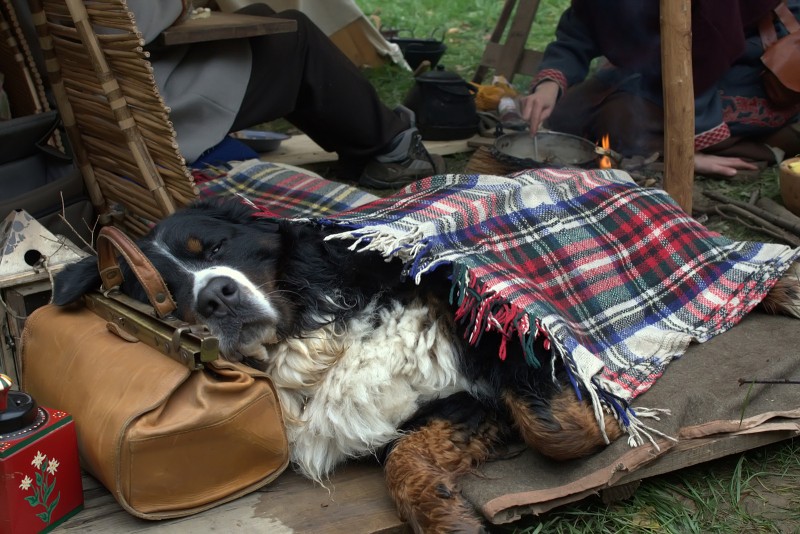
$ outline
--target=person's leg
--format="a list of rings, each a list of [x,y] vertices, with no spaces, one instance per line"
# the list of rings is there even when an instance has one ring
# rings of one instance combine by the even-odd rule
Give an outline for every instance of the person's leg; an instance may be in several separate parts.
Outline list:
[[[408,115],[391,110],[383,104],[372,85],[353,64],[306,15],[292,10],[274,14],[265,4],[254,4],[238,11],[242,13],[276,16],[297,21],[297,32],[252,38],[253,70],[242,106],[233,126],[235,130],[283,117],[303,131],[325,150],[337,152],[342,160],[359,170],[378,155],[382,155],[383,163],[397,162],[407,170],[390,180],[400,186],[418,177],[432,174],[438,170],[425,150],[414,154],[410,152],[416,132]],[[399,155],[397,148],[405,145],[409,149]]]
[[[251,38],[253,54],[253,70],[240,112],[234,124],[236,129],[284,117],[306,133],[325,149],[349,156],[372,156],[388,145],[395,136],[409,127],[408,121],[394,113],[381,102],[373,87],[352,63],[306,15],[296,11],[287,11],[275,14],[265,4],[252,4],[237,12],[273,16],[295,20],[298,25],[298,31]]]
[[[594,142],[599,142],[604,135],[609,135],[611,147],[625,156],[646,155],[662,151],[663,143],[663,110],[647,100],[607,84],[595,78],[590,78],[586,81],[569,88],[559,101],[545,125],[552,130],[579,136]]]
[[[781,129],[769,135],[763,139],[764,143],[770,146],[779,148],[783,151],[786,157],[795,157],[800,155],[800,119],[796,119],[795,121],[782,127]]]

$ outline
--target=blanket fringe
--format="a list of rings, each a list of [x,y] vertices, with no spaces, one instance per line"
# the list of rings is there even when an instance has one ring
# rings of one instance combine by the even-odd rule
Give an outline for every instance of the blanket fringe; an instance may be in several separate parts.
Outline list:
[[[510,303],[504,298],[492,291],[487,291],[471,274],[466,266],[454,264],[450,297],[450,303],[456,305],[455,320],[460,323],[468,325],[466,336],[468,343],[473,345],[479,343],[481,336],[484,332],[497,331],[501,336],[501,342],[497,356],[504,361],[507,355],[507,344],[516,332],[528,364],[538,368],[542,365],[534,354],[533,343],[539,332],[530,335],[530,318],[523,309]]]
[[[417,228],[414,230],[406,233],[402,236],[397,236],[376,230],[356,229],[328,236],[325,240],[342,239],[354,240],[348,249],[357,252],[376,251],[389,260],[395,258],[402,260],[413,277],[416,283],[420,283],[422,275],[426,272],[428,268],[420,268],[420,260],[425,256],[424,252],[430,247],[423,229]]]
[[[543,337],[542,346],[552,354],[552,380],[556,382],[555,370],[560,360],[577,395],[582,401],[582,391],[587,392],[601,433],[606,444],[610,444],[605,425],[605,411],[614,415],[623,430],[627,433],[629,446],[639,446],[649,442],[659,451],[655,437],[677,440],[644,423],[643,418],[659,420],[659,416],[669,414],[668,410],[640,408],[635,410],[622,400],[605,391],[589,371],[580,369],[558,339],[554,338],[543,323],[495,292],[489,290],[474,276],[466,265],[452,262],[453,267],[450,303],[456,307],[455,321],[467,325],[464,338],[472,345],[479,343],[483,332],[497,331],[502,338],[497,357],[505,361],[507,354],[507,343],[516,333],[528,365],[538,368],[542,366],[534,351],[535,342]],[[396,258],[403,261],[406,275],[412,277],[418,285],[423,275],[435,265],[427,262],[426,254],[431,245],[422,230],[418,228],[400,236],[376,230],[356,229],[331,235],[326,239],[352,239],[349,249],[357,252],[376,251],[388,260]]]

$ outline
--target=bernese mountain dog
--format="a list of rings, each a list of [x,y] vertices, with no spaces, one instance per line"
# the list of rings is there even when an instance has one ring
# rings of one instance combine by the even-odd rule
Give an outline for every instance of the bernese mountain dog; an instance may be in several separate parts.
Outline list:
[[[179,318],[190,323],[203,323],[218,337],[223,357],[255,366],[269,373],[278,391],[289,439],[291,459],[299,472],[322,484],[333,470],[348,459],[376,455],[383,463],[387,485],[402,517],[418,532],[481,532],[482,519],[458,491],[458,478],[503,451],[504,447],[520,440],[544,455],[560,461],[585,456],[619,437],[623,432],[612,414],[605,415],[605,431],[600,430],[593,408],[579,397],[549,354],[541,337],[536,344],[541,368],[527,364],[521,348],[511,344],[505,361],[497,357],[501,334],[486,332],[475,346],[468,343],[448,301],[451,284],[444,266],[424,278],[420,286],[404,278],[399,260],[388,261],[377,252],[352,252],[345,241],[325,239],[336,230],[313,223],[257,217],[253,207],[237,199],[200,201],[162,220],[137,244],[162,275],[177,304]],[[66,268],[55,278],[54,303],[65,306],[101,285],[95,258],[90,257]],[[145,292],[131,273],[126,273],[121,291],[147,303]]]

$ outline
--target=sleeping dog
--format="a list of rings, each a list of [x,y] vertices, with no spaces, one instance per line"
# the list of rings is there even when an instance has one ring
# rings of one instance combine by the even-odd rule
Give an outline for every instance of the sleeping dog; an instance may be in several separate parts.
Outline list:
[[[387,261],[377,252],[352,252],[345,241],[324,239],[337,231],[311,223],[256,217],[254,208],[238,200],[202,201],[161,221],[138,245],[162,275],[177,304],[179,317],[187,322],[205,324],[219,339],[223,356],[265,370],[273,380],[280,397],[294,465],[304,475],[322,484],[335,467],[350,458],[377,455],[383,462],[387,484],[401,516],[419,532],[477,532],[482,530],[480,518],[458,491],[458,477],[500,453],[505,445],[520,440],[548,457],[563,461],[587,455],[623,434],[614,416],[605,414],[605,433],[600,430],[593,408],[579,397],[545,350],[545,339],[538,339],[535,347],[541,367],[527,365],[521,347],[509,343],[506,360],[497,357],[501,334],[485,332],[477,345],[468,344],[448,302],[451,283],[443,266],[424,278],[420,286],[403,278],[400,260]],[[55,279],[55,304],[70,304],[101,285],[94,257],[65,268]],[[145,292],[133,275],[126,273],[121,291],[147,303]]]

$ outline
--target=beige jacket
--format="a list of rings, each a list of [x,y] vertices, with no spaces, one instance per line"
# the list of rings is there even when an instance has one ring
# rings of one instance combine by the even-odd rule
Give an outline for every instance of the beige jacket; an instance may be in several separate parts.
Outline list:
[[[238,39],[171,47],[155,50],[151,56],[156,82],[161,94],[170,110],[170,118],[173,122],[181,152],[188,162],[193,162],[205,151],[220,142],[227,134],[241,105],[250,76],[251,68],[251,50],[247,39]],[[174,23],[182,15],[182,0],[128,0],[127,4],[135,16],[136,25],[142,33],[147,43],[153,42],[159,33]]]

